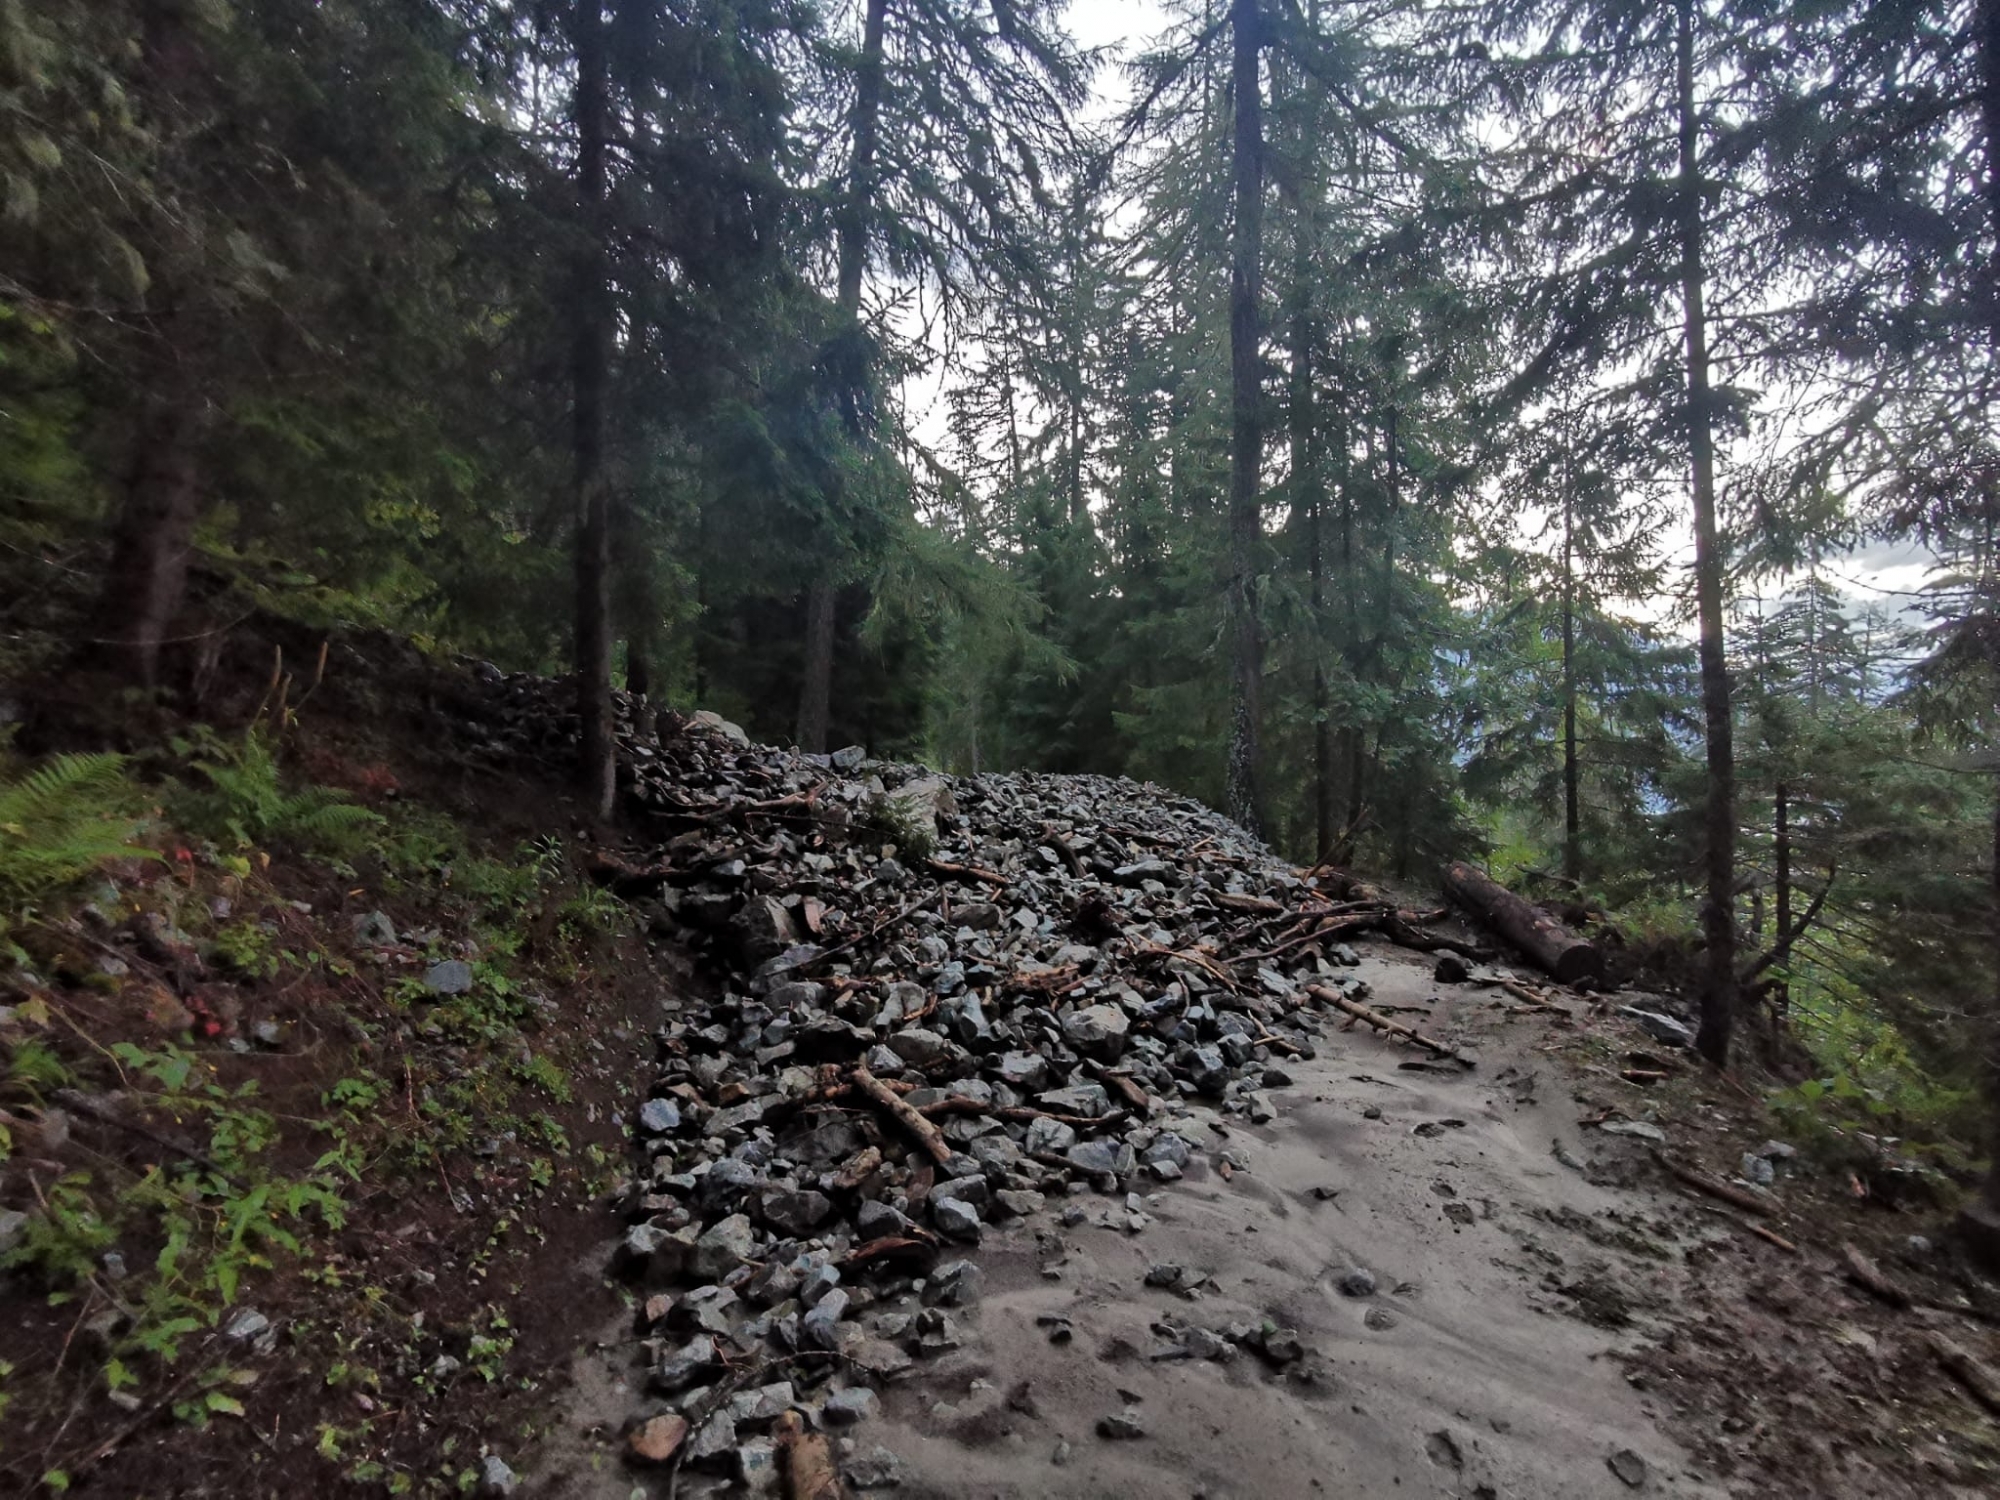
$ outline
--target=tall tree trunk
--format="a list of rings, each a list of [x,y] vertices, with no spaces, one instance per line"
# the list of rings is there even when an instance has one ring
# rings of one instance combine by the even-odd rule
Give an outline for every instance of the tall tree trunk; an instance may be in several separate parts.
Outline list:
[[[1580,783],[1577,731],[1577,692],[1575,662],[1575,597],[1573,536],[1574,506],[1572,490],[1566,474],[1563,501],[1562,590],[1561,610],[1562,656],[1564,832],[1562,872],[1572,882],[1581,880]]]
[[[2000,995],[1995,995],[1985,1018],[1984,1079],[1989,1131],[1989,1166],[1979,1195],[1961,1211],[1959,1226],[1969,1247],[1989,1269],[2000,1270]],[[1980,68],[1979,98],[1983,185],[1993,245],[2000,247],[2000,0],[1978,0],[1974,28]],[[2000,248],[1989,252],[1982,288],[1990,353],[2000,357]],[[2000,772],[1994,782],[1991,933],[1995,959],[1995,983],[2000,986]],[[1996,701],[2000,699],[2000,660],[1989,663],[1994,679]],[[2000,700],[1991,707],[2000,713]]]
[[[824,753],[828,737],[830,714],[830,688],[834,650],[836,593],[831,584],[817,579],[808,591],[805,647],[804,678],[807,690],[801,702],[796,736],[800,749],[813,753]]]
[[[113,549],[96,612],[90,656],[149,690],[159,684],[159,658],[169,628],[181,608],[201,500],[192,419],[177,400],[162,395],[150,400],[135,433],[131,465],[114,533]]]
[[[1792,918],[1791,832],[1789,810],[1789,787],[1781,779],[1774,787],[1773,848],[1774,870],[1774,904],[1775,930],[1779,941],[1789,950]],[[1781,1016],[1788,1007],[1788,987],[1781,977],[1772,988],[1773,1007]]]
[[[1705,281],[1695,88],[1693,0],[1677,0],[1677,67],[1679,131],[1679,220],[1686,362],[1686,417],[1691,451],[1699,663],[1705,721],[1708,780],[1704,825],[1706,894],[1702,917],[1706,938],[1706,974],[1696,1048],[1717,1067],[1727,1062],[1735,1007],[1735,948],[1734,885],[1735,839],[1733,731],[1723,618],[1723,584],[1715,489],[1712,408],[1704,299]]]
[[[1225,798],[1229,815],[1249,831],[1261,832],[1259,729],[1261,714],[1262,645],[1255,575],[1262,548],[1261,493],[1262,421],[1258,347],[1263,173],[1260,62],[1262,22],[1256,0],[1231,0],[1233,117],[1233,202],[1230,308],[1232,431],[1229,514],[1231,663],[1230,725]]]
[[[612,812],[615,783],[611,669],[610,548],[609,478],[606,467],[607,400],[614,321],[607,251],[609,96],[607,48],[600,0],[577,0],[573,8],[576,58],[577,198],[580,233],[575,279],[575,320],[572,349],[574,478],[576,521],[575,581],[576,585],[575,671],[580,733],[580,790],[591,816],[604,821]]]
[[[1290,376],[1288,441],[1294,518],[1304,529],[1311,620],[1314,860],[1329,859],[1336,834],[1333,779],[1333,749],[1329,686],[1326,666],[1325,569],[1322,525],[1325,493],[1321,459],[1321,438],[1315,400],[1317,324],[1314,314],[1313,254],[1318,240],[1316,166],[1319,145],[1320,87],[1301,74],[1299,80],[1301,116],[1296,145],[1292,281],[1290,291]],[[1318,29],[1318,0],[1310,0],[1306,17],[1309,29]]]
[[[139,404],[121,504],[113,531],[113,551],[93,615],[91,637],[79,655],[151,690],[159,685],[161,649],[182,604],[202,498],[198,458],[206,401],[190,342],[204,331],[173,311],[175,300],[171,287],[155,284],[149,301],[165,310],[155,322],[153,343],[166,353],[146,371],[151,391]],[[174,0],[148,0],[142,10],[142,55],[148,84],[168,100],[203,76],[204,63],[184,6]]]
[[[846,188],[838,218],[836,308],[844,324],[859,319],[870,232],[870,208],[874,188],[872,177],[878,147],[888,0],[868,0],[854,105],[852,150]],[[831,561],[823,562],[808,586],[806,605],[807,639],[795,734],[800,749],[813,754],[826,751],[834,660],[835,576]]]

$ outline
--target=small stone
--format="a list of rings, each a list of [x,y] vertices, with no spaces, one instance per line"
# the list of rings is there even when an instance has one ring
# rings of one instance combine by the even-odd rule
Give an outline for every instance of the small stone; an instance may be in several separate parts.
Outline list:
[[[798,1294],[801,1304],[811,1308],[837,1288],[842,1278],[838,1268],[822,1262],[813,1265],[804,1275]]]
[[[1351,1298],[1365,1298],[1375,1295],[1377,1288],[1377,1279],[1371,1271],[1360,1267],[1354,1267],[1343,1272],[1336,1283],[1341,1294]]]
[[[857,1214],[856,1223],[859,1238],[864,1242],[890,1237],[905,1236],[911,1226],[908,1217],[889,1204],[876,1200],[868,1200],[862,1204]]]
[[[351,923],[355,940],[359,945],[369,948],[379,948],[397,946],[398,938],[393,922],[386,914],[378,910],[355,917]]]
[[[1439,955],[1433,971],[1433,981],[1442,984],[1457,984],[1465,982],[1470,975],[1470,965],[1462,956],[1448,951]]]
[[[1364,1317],[1364,1326],[1375,1331],[1388,1331],[1396,1328],[1398,1320],[1389,1310],[1379,1305],[1369,1307]]]
[[[875,1415],[878,1403],[876,1393],[865,1387],[853,1387],[831,1395],[821,1409],[822,1418],[828,1425],[838,1427],[855,1425]]]
[[[1136,1164],[1132,1148],[1121,1141],[1099,1141],[1082,1142],[1068,1149],[1064,1154],[1071,1167],[1093,1176],[1125,1176],[1133,1171]]]
[[[644,1421],[628,1435],[628,1456],[634,1463],[660,1465],[670,1462],[690,1433],[690,1425],[684,1417],[676,1414],[663,1414]]]
[[[469,964],[460,959],[448,959],[435,963],[426,971],[422,983],[428,993],[439,996],[453,996],[469,992],[474,984],[474,974]]]
[[[1180,1345],[1193,1359],[1225,1362],[1234,1358],[1236,1353],[1235,1346],[1220,1335],[1209,1329],[1197,1326],[1184,1330]]]
[[[1138,1414],[1128,1409],[1099,1419],[1097,1426],[1098,1435],[1106,1439],[1127,1441],[1140,1439],[1146,1436],[1146,1430]]]
[[[1765,1187],[1771,1186],[1775,1180],[1775,1167],[1771,1160],[1764,1156],[1752,1153],[1744,1153],[1741,1158],[1741,1175],[1749,1182],[1755,1185]]]
[[[639,1114],[640,1128],[647,1133],[656,1135],[667,1134],[679,1130],[681,1125],[681,1114],[678,1106],[672,1099],[650,1098],[641,1103]]]
[[[760,1215],[766,1224],[781,1233],[793,1238],[804,1238],[827,1219],[833,1211],[833,1205],[825,1195],[812,1190],[777,1192],[766,1195],[760,1206]]]
[[[1657,1126],[1641,1121],[1611,1121],[1598,1126],[1604,1133],[1641,1139],[1663,1145],[1667,1140],[1667,1134]]]
[[[983,1225],[976,1208],[956,1198],[937,1198],[932,1200],[932,1218],[940,1232],[951,1238],[977,1244],[982,1237]]]
[[[1106,1062],[1118,1061],[1125,1049],[1129,1030],[1129,1021],[1123,1010],[1112,1004],[1096,1004],[1074,1012],[1063,1021],[1063,1036],[1080,1054]]]
[[[495,1497],[510,1497],[518,1487],[519,1478],[499,1455],[488,1454],[482,1461],[479,1482],[479,1495]]]
[[[1031,1156],[1060,1155],[1066,1152],[1076,1143],[1077,1137],[1074,1127],[1062,1122],[1038,1117],[1029,1123],[1024,1148]]]
[[[1263,1333],[1259,1346],[1266,1358],[1277,1364],[1291,1363],[1303,1357],[1304,1349],[1302,1342],[1293,1329],[1266,1329]]]
[[[901,1482],[901,1464],[899,1459],[886,1448],[877,1447],[864,1457],[848,1461],[844,1466],[845,1477],[854,1488],[862,1491],[898,1488]]]
[[[238,1311],[223,1328],[224,1337],[239,1342],[249,1342],[270,1329],[270,1319],[255,1309],[245,1308]]]
[[[983,1274],[971,1261],[960,1259],[939,1267],[927,1278],[922,1294],[922,1300],[926,1306],[964,1306],[976,1302]]]
[[[1622,1449],[1607,1457],[1607,1465],[1618,1479],[1627,1486],[1634,1489],[1642,1487],[1646,1482],[1648,1475],[1648,1467],[1642,1457],[1630,1449]]]
[[[810,1346],[830,1352],[838,1351],[840,1344],[839,1324],[848,1306],[849,1296],[843,1289],[833,1288],[818,1300],[800,1321],[801,1339]]]
[[[691,1271],[697,1279],[719,1280],[752,1259],[755,1251],[755,1232],[748,1217],[742,1214],[733,1214],[719,1221],[700,1236],[695,1245]]]
[[[719,1363],[713,1339],[704,1335],[693,1339],[687,1345],[663,1353],[650,1372],[650,1384],[665,1395],[675,1394],[695,1384]]]

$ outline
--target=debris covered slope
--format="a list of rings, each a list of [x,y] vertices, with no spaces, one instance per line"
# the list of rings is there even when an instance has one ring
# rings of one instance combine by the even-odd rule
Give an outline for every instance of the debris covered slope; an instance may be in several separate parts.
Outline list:
[[[755,1487],[776,1458],[766,1428],[795,1403],[828,1430],[869,1413],[876,1391],[957,1348],[982,1273],[965,1254],[997,1227],[1081,1224],[1134,1236],[1151,1223],[1149,1192],[1195,1169],[1232,1172],[1230,1152],[1212,1158],[1202,1118],[1268,1123],[1328,1016],[1373,1018],[1346,934],[1388,922],[1414,938],[1417,918],[1335,876],[1321,889],[1211,810],[1153,787],[1091,776],[942,777],[847,750],[816,758],[755,746],[720,721],[661,715],[654,734],[623,726],[630,795],[659,821],[658,848],[600,857],[599,876],[691,948],[712,992],[686,1000],[661,1029],[659,1068],[635,1121],[644,1167],[630,1188],[615,1268],[643,1291],[644,1394],[625,1454],[634,1463],[728,1473]],[[1301,1357],[1296,1334],[1265,1322],[1190,1336],[1280,1366]],[[1168,1264],[1152,1280],[1167,1292],[1192,1291],[1200,1275]],[[851,1480],[894,1468],[890,1455],[849,1453]],[[1450,1045],[1422,1038],[1453,1073],[1467,1063]]]

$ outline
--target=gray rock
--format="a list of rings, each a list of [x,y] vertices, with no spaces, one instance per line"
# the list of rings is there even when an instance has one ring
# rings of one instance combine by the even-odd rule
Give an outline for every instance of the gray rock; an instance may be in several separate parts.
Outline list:
[[[1221,1097],[1229,1083],[1229,1069],[1221,1052],[1211,1046],[1191,1048],[1186,1062],[1189,1079],[1198,1093],[1213,1097]]]
[[[432,964],[425,974],[422,983],[428,993],[440,996],[453,996],[469,992],[474,984],[474,974],[469,964],[460,959],[448,959]]]
[[[1629,1488],[1638,1489],[1645,1485],[1648,1477],[1648,1467],[1642,1457],[1631,1449],[1621,1449],[1606,1458],[1606,1463],[1616,1477]]]
[[[1741,1158],[1741,1172],[1743,1177],[1754,1185],[1767,1187],[1772,1185],[1775,1180],[1775,1169],[1773,1163],[1766,1157],[1752,1153],[1744,1153]]]
[[[864,1242],[884,1238],[905,1236],[911,1226],[907,1217],[889,1204],[876,1200],[869,1200],[862,1204],[855,1220],[859,1237]]]
[[[1130,1146],[1120,1141],[1095,1140],[1079,1143],[1069,1148],[1064,1156],[1073,1168],[1094,1176],[1109,1175],[1122,1177],[1131,1173],[1136,1165],[1134,1154]]]
[[[1046,1089],[1050,1076],[1048,1060],[1035,1053],[1009,1052],[1000,1057],[996,1065],[1001,1081],[1020,1092],[1033,1094]]]
[[[828,1426],[839,1427],[852,1426],[875,1415],[878,1404],[875,1392],[865,1387],[853,1387],[835,1393],[827,1399],[821,1409],[822,1418]]]
[[[947,1060],[952,1054],[952,1044],[944,1037],[933,1031],[919,1027],[896,1032],[888,1040],[888,1046],[902,1062],[914,1067],[924,1067]]]
[[[1074,1012],[1063,1021],[1063,1032],[1066,1040],[1083,1055],[1105,1062],[1117,1061],[1124,1053],[1129,1031],[1129,1021],[1122,1009],[1112,1004],[1096,1004]]]
[[[234,1314],[225,1325],[223,1331],[224,1338],[240,1342],[249,1342],[268,1331],[272,1326],[269,1318],[255,1309],[243,1308]]]
[[[781,1233],[794,1238],[804,1238],[829,1218],[833,1211],[833,1203],[823,1194],[813,1190],[771,1192],[765,1195],[760,1206],[760,1215],[764,1222]]]
[[[737,1313],[738,1295],[732,1288],[711,1285],[689,1292],[678,1301],[672,1315],[675,1323],[717,1336],[727,1335],[732,1330]]]
[[[821,1262],[813,1265],[805,1273],[799,1289],[799,1301],[806,1307],[816,1306],[819,1301],[836,1290],[841,1280],[841,1274],[835,1266]]]
[[[668,1134],[679,1130],[682,1122],[678,1105],[674,1100],[663,1098],[649,1098],[640,1105],[639,1122],[641,1130],[654,1135]]]
[[[831,1352],[837,1351],[840,1345],[839,1325],[849,1303],[848,1294],[838,1287],[827,1291],[800,1320],[801,1341],[812,1347]]]
[[[1029,1123],[1023,1148],[1031,1155],[1060,1155],[1067,1151],[1076,1143],[1077,1136],[1075,1128],[1063,1122],[1037,1117]]]
[[[899,1459],[886,1448],[876,1447],[866,1456],[848,1461],[844,1466],[844,1475],[854,1488],[861,1491],[898,1488],[901,1483],[901,1464]]]
[[[1146,1428],[1136,1411],[1128,1410],[1102,1417],[1097,1424],[1098,1435],[1109,1440],[1136,1440],[1146,1437]]]
[[[756,1242],[754,1229],[748,1217],[740,1213],[728,1216],[705,1231],[696,1242],[691,1270],[698,1279],[718,1280],[754,1258]]]
[[[1611,1121],[1598,1126],[1604,1133],[1643,1139],[1651,1142],[1663,1144],[1667,1141],[1667,1134],[1658,1127],[1642,1121]]]
[[[25,1236],[29,1216],[23,1211],[9,1209],[0,1209],[0,1255],[13,1250]]]
[[[1040,1093],[1036,1102],[1050,1112],[1097,1119],[1112,1113],[1112,1105],[1107,1091],[1098,1084],[1082,1084]]]
[[[1373,1272],[1361,1267],[1354,1267],[1343,1272],[1337,1281],[1337,1288],[1342,1294],[1351,1298],[1364,1298],[1373,1296],[1377,1289],[1377,1281]]]
[[[832,769],[848,774],[858,770],[867,757],[867,749],[858,745],[850,745],[830,753],[829,762]]]
[[[478,1493],[482,1496],[493,1497],[507,1497],[514,1494],[519,1484],[519,1478],[504,1460],[497,1455],[489,1454],[483,1458],[480,1470]]]
[[[1162,1162],[1171,1163],[1174,1167],[1184,1169],[1190,1161],[1192,1149],[1189,1143],[1177,1133],[1170,1131],[1161,1133],[1144,1152],[1141,1159],[1149,1165]]]
[[[354,917],[351,924],[355,941],[362,947],[381,948],[397,946],[398,936],[390,917],[378,910]]]
[[[971,1261],[960,1259],[938,1267],[927,1279],[921,1300],[928,1306],[965,1306],[977,1300],[983,1275]]]
[[[983,1226],[977,1208],[958,1199],[933,1197],[931,1201],[933,1222],[941,1233],[950,1238],[971,1243],[978,1243],[983,1233]]]
[[[650,1371],[649,1380],[652,1387],[662,1394],[671,1395],[676,1394],[696,1384],[720,1364],[713,1339],[702,1334],[680,1348],[668,1350],[661,1355]]]

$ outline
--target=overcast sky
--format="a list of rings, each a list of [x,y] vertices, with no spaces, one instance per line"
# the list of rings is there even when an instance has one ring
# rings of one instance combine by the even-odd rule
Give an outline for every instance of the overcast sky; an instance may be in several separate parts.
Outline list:
[[[1118,63],[1143,51],[1168,23],[1159,0],[1072,0],[1065,15],[1072,34],[1087,48],[1111,48],[1114,52],[1097,78],[1092,115],[1113,114],[1128,97],[1123,73]],[[1877,600],[1892,605],[1907,604],[1922,585],[1931,565],[1927,554],[1911,544],[1869,544],[1832,564],[1828,571],[1834,582],[1858,600]],[[942,403],[936,383],[922,382],[905,391],[916,426],[927,442],[942,439]],[[1685,522],[1670,526],[1669,550],[1691,561],[1691,527]]]

